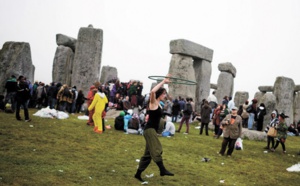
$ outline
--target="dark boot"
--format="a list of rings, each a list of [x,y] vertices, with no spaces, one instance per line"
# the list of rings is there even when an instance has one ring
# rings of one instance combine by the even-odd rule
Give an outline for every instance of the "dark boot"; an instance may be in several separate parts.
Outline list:
[[[144,172],[138,169],[137,170],[137,171],[134,177],[140,181],[143,182],[145,181],[141,178],[141,173]]]
[[[164,175],[169,176],[173,176],[175,175],[167,170],[166,169],[164,166],[162,161],[156,163],[158,166],[160,170],[160,176],[166,176]]]

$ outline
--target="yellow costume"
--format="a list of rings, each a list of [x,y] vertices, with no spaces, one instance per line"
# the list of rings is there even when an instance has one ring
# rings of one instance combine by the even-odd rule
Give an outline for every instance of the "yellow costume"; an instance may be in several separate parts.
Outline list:
[[[104,111],[105,107],[105,106],[108,102],[108,100],[105,94],[100,92],[96,93],[93,100],[91,104],[88,108],[89,111],[94,109],[95,107],[95,111],[93,115],[93,119],[95,126],[95,127],[94,131],[98,133],[102,133],[103,132],[102,121],[102,112]]]

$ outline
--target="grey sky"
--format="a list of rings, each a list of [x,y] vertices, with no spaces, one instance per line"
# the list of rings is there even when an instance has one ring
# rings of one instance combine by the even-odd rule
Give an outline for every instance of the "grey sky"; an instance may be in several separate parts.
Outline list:
[[[300,84],[299,66],[300,58],[299,54],[300,36],[300,1],[296,0],[186,0],[153,0],[149,1],[137,0],[67,0],[0,0],[0,21],[1,25],[0,34],[0,48],[7,41],[22,41],[30,43],[33,63],[36,68],[35,79],[49,83],[52,79],[52,65],[56,48],[55,35],[61,33],[76,38],[80,27],[87,27],[90,23],[96,28],[101,28],[104,32],[104,38],[102,64],[117,67],[121,81],[128,81],[132,79],[139,79],[144,81],[146,92],[150,89],[150,85],[153,81],[148,79],[148,75],[163,75],[167,74],[171,57],[169,50],[169,42],[174,39],[186,39],[210,48],[214,50],[212,65],[211,83],[216,83],[219,75],[218,64],[224,62],[230,62],[237,68],[237,75],[235,79],[235,91],[250,91],[250,98],[254,96],[258,86],[263,85],[273,85],[277,76],[283,76],[292,78],[296,84]]]

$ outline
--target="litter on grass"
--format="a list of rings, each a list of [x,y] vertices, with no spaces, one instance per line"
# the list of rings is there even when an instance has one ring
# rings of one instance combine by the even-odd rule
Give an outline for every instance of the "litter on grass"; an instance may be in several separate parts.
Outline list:
[[[140,159],[136,159],[136,162],[140,162]]]
[[[149,182],[145,181],[140,184],[144,185],[147,185],[148,183]]]
[[[76,117],[80,120],[89,120],[89,117],[85,115],[81,116]]]
[[[286,169],[288,172],[300,172],[300,161],[299,163],[292,166]]]
[[[225,180],[220,180],[220,183],[225,183]]]
[[[62,170],[57,170],[60,172],[65,172]]]
[[[43,108],[32,115],[44,118],[48,118],[55,119],[53,118],[61,119],[65,119],[69,118],[69,115],[67,113],[55,110],[56,109],[50,109],[48,106],[47,108]]]
[[[148,178],[150,178],[154,176],[154,173],[153,173],[149,175],[146,174],[145,176]]]
[[[211,160],[210,159],[205,157],[204,158],[203,157],[201,161],[203,162],[207,162]]]

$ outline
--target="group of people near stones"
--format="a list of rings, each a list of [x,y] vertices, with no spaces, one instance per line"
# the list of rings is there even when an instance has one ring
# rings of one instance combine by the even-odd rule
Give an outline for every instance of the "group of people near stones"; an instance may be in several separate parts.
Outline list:
[[[234,151],[237,138],[241,137],[242,128],[255,129],[262,132],[264,117],[267,113],[265,105],[262,103],[257,107],[258,100],[252,99],[251,104],[247,101],[237,109],[231,97],[225,96],[219,105],[214,91],[207,99],[203,99],[200,108],[196,111],[194,102],[192,98],[185,98],[180,97],[173,99],[162,86],[170,82],[169,74],[151,90],[150,94],[142,95],[143,86],[142,82],[135,81],[131,81],[127,83],[121,83],[117,78],[102,85],[100,82],[95,82],[89,90],[86,97],[81,89],[77,93],[76,86],[69,87],[60,83],[52,83],[48,86],[41,82],[32,84],[23,76],[19,76],[17,80],[14,75],[7,81],[5,87],[7,91],[5,101],[1,100],[0,109],[7,109],[6,106],[10,105],[12,112],[16,111],[16,120],[22,120],[19,113],[22,105],[24,110],[25,120],[27,122],[31,120],[28,114],[28,106],[39,108],[47,106],[71,113],[80,112],[84,102],[87,102],[89,120],[86,124],[94,127],[94,132],[101,134],[105,131],[104,118],[109,109],[121,110],[119,120],[124,121],[123,125],[120,129],[128,133],[129,125],[142,133],[146,142],[145,151],[141,159],[136,173],[133,177],[143,182],[141,174],[153,160],[159,168],[161,176],[173,176],[174,174],[168,171],[165,167],[162,161],[162,147],[157,135],[167,131],[169,136],[175,135],[175,127],[174,122],[178,122],[179,126],[176,132],[180,133],[184,122],[186,125],[186,130],[183,134],[189,134],[189,123],[193,121],[201,121],[200,134],[201,136],[205,127],[205,133],[208,137],[208,125],[211,121],[215,127],[214,132],[214,138],[218,139],[223,133],[223,139],[219,155],[226,155],[230,157]],[[271,114],[271,121],[264,130],[267,134],[272,127],[278,131],[276,136],[268,136],[266,149],[274,152],[280,143],[284,154],[286,152],[285,143],[288,131],[298,134],[300,124],[288,127],[284,119],[288,117],[283,113],[279,113],[275,109]],[[138,119],[138,123],[134,123],[134,119]],[[137,113],[133,111],[135,109]]]

